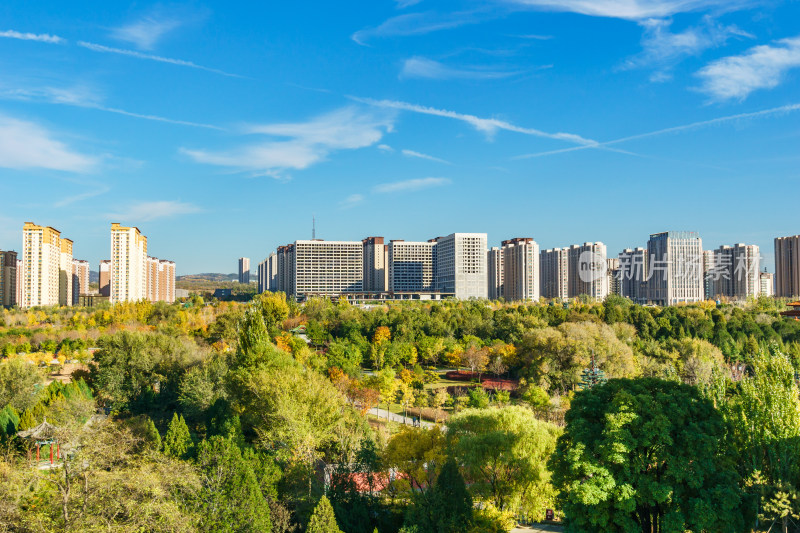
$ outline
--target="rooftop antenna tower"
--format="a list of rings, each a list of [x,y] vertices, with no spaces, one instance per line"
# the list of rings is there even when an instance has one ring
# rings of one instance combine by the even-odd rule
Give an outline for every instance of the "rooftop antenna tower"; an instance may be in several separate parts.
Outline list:
[[[315,216],[312,215],[312,240],[314,240],[316,239],[315,226]]]

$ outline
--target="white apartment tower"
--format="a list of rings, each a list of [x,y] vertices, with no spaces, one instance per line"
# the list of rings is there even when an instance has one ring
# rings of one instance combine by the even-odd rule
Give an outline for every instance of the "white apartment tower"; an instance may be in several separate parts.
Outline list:
[[[542,297],[550,299],[559,299],[564,300],[569,297],[569,284],[568,269],[569,249],[565,248],[554,248],[541,251],[540,256],[540,293]]]
[[[502,242],[504,297],[510,301],[526,300],[531,301],[539,301],[540,285],[539,245],[531,238],[515,238]]]
[[[435,276],[436,258],[436,243],[432,241],[424,242],[415,242],[399,240],[392,240],[388,246],[389,291],[397,293],[402,292],[434,292],[438,289]]]
[[[686,231],[671,231],[651,235],[648,244],[648,253],[651,264],[651,273],[648,283],[649,301],[662,306],[701,301],[704,297],[702,241],[698,233]]]
[[[300,298],[314,295],[333,296],[349,292],[363,292],[363,249],[361,241],[342,241],[298,240],[293,243],[292,249],[288,251],[289,263],[292,268],[294,290],[286,292]]]
[[[503,260],[503,251],[497,247],[492,247],[487,254],[488,284],[488,298],[491,300],[496,300],[504,297]]]
[[[112,303],[142,300],[148,298],[147,271],[148,262],[147,247],[147,238],[135,227],[124,227],[117,223],[112,223],[111,228],[110,290],[110,296],[109,301]]]
[[[72,257],[73,241],[60,237],[60,232],[52,227],[39,226],[31,222],[25,222],[23,227],[22,278],[22,300],[19,305],[24,308],[36,306],[59,305],[72,305]]]
[[[487,233],[454,233],[447,236],[436,238],[436,263],[435,279],[441,293],[452,293],[458,299],[486,299],[488,295],[487,282]]]

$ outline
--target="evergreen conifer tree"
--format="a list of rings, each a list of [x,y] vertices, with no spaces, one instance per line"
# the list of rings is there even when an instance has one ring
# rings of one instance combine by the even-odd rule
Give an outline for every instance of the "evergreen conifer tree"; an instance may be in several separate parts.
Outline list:
[[[164,444],[164,452],[168,455],[178,458],[185,458],[189,456],[194,446],[187,426],[182,416],[174,413],[163,442]]]
[[[151,447],[156,450],[160,450],[162,445],[162,440],[160,434],[157,429],[152,419],[148,417],[147,421],[147,425],[145,435],[145,440],[147,444]]]
[[[307,533],[343,533],[339,528],[330,502],[326,496],[322,496],[311,517],[307,529]]]
[[[23,431],[35,427],[37,424],[36,420],[33,415],[32,411],[30,409],[26,409],[20,418],[19,422],[17,426],[17,431]]]

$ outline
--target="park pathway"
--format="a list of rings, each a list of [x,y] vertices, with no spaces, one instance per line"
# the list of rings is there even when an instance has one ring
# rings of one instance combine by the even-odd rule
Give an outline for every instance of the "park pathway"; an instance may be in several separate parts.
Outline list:
[[[373,408],[369,410],[369,413],[376,416],[381,419],[387,419],[387,412],[388,414],[389,420],[399,423],[409,425],[413,425],[414,422],[412,417],[405,417],[402,415],[390,412],[385,409]],[[421,423],[422,427],[429,428],[434,426],[434,424],[430,422],[422,420]]]

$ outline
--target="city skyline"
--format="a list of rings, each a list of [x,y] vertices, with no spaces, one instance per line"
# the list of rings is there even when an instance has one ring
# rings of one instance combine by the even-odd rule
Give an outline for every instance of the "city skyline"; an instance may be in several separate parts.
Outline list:
[[[4,75],[0,91],[0,195],[8,200],[0,217],[0,249],[21,250],[18,228],[28,219],[56,227],[76,240],[75,255],[95,265],[105,257],[104,229],[111,221],[136,226],[160,244],[155,254],[173,257],[181,273],[231,272],[232,258],[251,257],[256,263],[278,245],[311,234],[311,219],[316,216],[318,238],[357,240],[365,233],[416,240],[456,231],[487,231],[491,246],[513,236],[533,236],[544,250],[569,243],[602,241],[613,251],[644,246],[643,233],[673,228],[699,231],[708,250],[740,241],[758,245],[771,272],[774,237],[798,234],[790,191],[797,191],[800,37],[794,23],[800,16],[798,3],[720,0],[597,2],[510,0],[433,2],[383,1],[347,6],[325,3],[307,5],[145,4],[95,6],[81,1],[50,10],[13,0],[5,5],[0,47]],[[199,235],[216,250],[212,257],[186,235]]]

